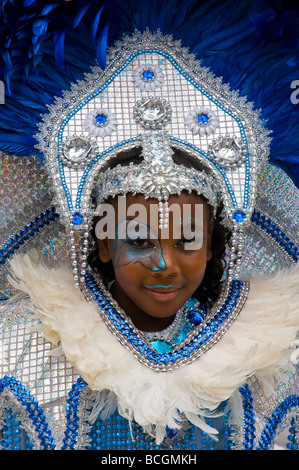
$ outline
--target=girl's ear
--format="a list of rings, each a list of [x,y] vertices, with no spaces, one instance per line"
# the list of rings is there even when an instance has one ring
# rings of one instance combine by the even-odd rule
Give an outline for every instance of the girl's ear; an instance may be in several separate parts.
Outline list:
[[[107,238],[103,239],[97,239],[97,242],[99,250],[99,257],[102,262],[105,263],[109,262],[112,258],[111,253],[111,247],[110,240]]]

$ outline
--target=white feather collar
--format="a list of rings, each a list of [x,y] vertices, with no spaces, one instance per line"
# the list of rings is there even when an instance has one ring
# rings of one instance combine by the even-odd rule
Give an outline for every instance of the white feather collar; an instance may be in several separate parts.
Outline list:
[[[217,344],[195,361],[176,370],[167,372],[156,372],[141,364],[110,332],[100,318],[97,305],[87,302],[80,291],[74,285],[72,271],[68,265],[51,266],[41,259],[37,251],[33,250],[30,254],[15,256],[11,263],[12,276],[10,282],[17,288],[29,295],[36,309],[37,315],[43,326],[45,337],[54,344],[60,343],[65,355],[91,389],[99,391],[106,390],[113,391],[117,397],[120,413],[144,427],[155,424],[158,428],[177,427],[178,411],[195,424],[203,409],[214,410],[251,376],[255,375],[259,380],[268,380],[289,362],[290,353],[289,348],[299,328],[299,267],[282,271],[268,278],[254,277],[245,306],[239,316]]]

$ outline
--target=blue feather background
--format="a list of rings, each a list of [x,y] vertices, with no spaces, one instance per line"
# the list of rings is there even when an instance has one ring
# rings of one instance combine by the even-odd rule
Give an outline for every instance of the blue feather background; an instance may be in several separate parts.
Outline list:
[[[36,155],[34,135],[41,115],[47,111],[47,105],[52,103],[55,96],[60,96],[62,91],[69,88],[71,82],[81,79],[91,66],[97,62],[101,68],[105,69],[107,45],[111,45],[125,33],[131,33],[135,28],[143,32],[147,27],[153,31],[159,29],[166,34],[171,34],[193,53],[217,75],[223,76],[224,81],[254,104],[255,109],[261,109],[261,116],[272,133],[270,160],[283,168],[299,187],[299,105],[291,101],[293,90],[290,85],[299,78],[299,1],[265,0],[222,0],[164,0],[59,0],[55,1],[21,0],[0,0],[0,78],[5,84],[5,104],[0,104],[0,149],[4,152],[21,156]]]

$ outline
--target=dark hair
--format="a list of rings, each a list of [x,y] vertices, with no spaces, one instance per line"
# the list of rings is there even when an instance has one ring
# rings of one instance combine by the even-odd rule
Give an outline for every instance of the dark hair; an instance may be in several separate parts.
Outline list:
[[[218,299],[221,288],[221,282],[225,267],[225,261],[226,247],[229,243],[231,234],[221,223],[222,203],[220,204],[214,218],[212,208],[206,200],[209,210],[209,218],[210,228],[213,230],[211,247],[212,257],[207,263],[205,274],[203,279],[200,285],[194,294],[194,297],[203,302],[213,303]],[[105,284],[108,285],[114,278],[114,271],[112,262],[104,263],[100,260],[95,230],[96,224],[99,219],[95,218],[91,234],[95,243],[95,247],[88,257],[88,262],[91,268],[96,272],[100,274]],[[140,163],[142,158],[140,149],[134,149],[130,151],[120,153],[112,166],[120,163],[126,165],[131,162],[136,163]],[[199,165],[195,163],[189,155],[175,149],[174,161],[178,164],[182,164],[187,167],[197,167],[197,169],[203,169]]]
[[[220,223],[222,210],[222,204],[218,207],[212,226],[213,231],[211,247],[212,257],[207,263],[205,274],[201,283],[194,295],[197,299],[205,302],[212,303],[218,299],[221,288],[221,282],[226,264],[225,258],[226,252],[226,248],[229,244],[232,233],[225,229]],[[212,208],[208,205],[210,212]]]

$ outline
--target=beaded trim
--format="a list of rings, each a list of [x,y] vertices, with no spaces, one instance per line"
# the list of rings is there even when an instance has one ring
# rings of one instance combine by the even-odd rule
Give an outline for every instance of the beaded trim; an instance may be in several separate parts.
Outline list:
[[[56,212],[54,207],[50,208],[52,209],[47,209],[38,216],[35,217],[33,221],[29,222],[19,233],[10,238],[8,242],[4,244],[3,248],[0,251],[0,269],[4,265],[10,256],[23,245],[31,238],[46,227],[50,225],[58,216]]]
[[[254,422],[255,424],[253,408],[252,404],[253,402],[251,391],[246,383],[243,388],[242,386],[239,390],[242,396],[243,400],[244,425],[244,435],[243,442],[244,450],[253,450],[255,438],[255,431]]]
[[[274,239],[281,248],[288,254],[292,261],[296,263],[299,258],[299,250],[292,242],[287,235],[283,232],[279,226],[268,217],[267,217],[257,210],[255,208],[251,217],[251,221],[253,222]]]
[[[284,417],[294,408],[298,408],[299,412],[299,395],[291,395],[285,399],[276,409],[272,414],[268,421],[268,422],[263,431],[258,445],[256,450],[268,450],[277,432],[279,426]]]
[[[220,297],[211,310],[206,316],[203,322],[192,331],[182,343],[177,346],[170,352],[159,354],[152,346],[139,332],[133,325],[130,320],[105,288],[102,282],[94,277],[90,272],[85,277],[84,293],[88,301],[95,300],[99,307],[99,314],[104,322],[110,330],[123,345],[142,363],[151,369],[158,371],[164,371],[173,370],[191,363],[218,342],[239,314],[242,309],[247,297],[249,290],[249,283],[235,280],[230,283],[226,282],[222,290]]]
[[[284,401],[278,405],[269,418],[260,437],[259,443],[255,446],[256,433],[255,432],[255,416],[253,408],[253,401],[252,394],[247,383],[244,386],[239,389],[243,400],[243,413],[244,411],[243,426],[244,435],[243,442],[243,450],[252,450],[256,447],[256,450],[269,450],[272,442],[281,428],[281,423],[288,414],[291,413],[293,408],[299,408],[299,395],[295,394],[286,397]],[[295,437],[292,435],[293,441],[295,441]],[[296,446],[296,442],[293,446]]]
[[[9,407],[3,409],[2,416],[3,416],[2,423],[3,426],[2,431],[2,435],[0,439],[0,448],[7,450],[22,450],[23,444],[25,440],[26,450],[30,450],[33,446],[28,438],[28,434],[24,433],[23,429],[20,427],[21,423],[17,414],[15,411],[15,407],[7,406]]]
[[[61,450],[74,450],[77,442],[79,425],[78,423],[79,419],[79,415],[78,408],[80,396],[82,391],[87,385],[85,381],[80,377],[73,386],[69,393],[67,401],[66,415],[67,421],[66,425],[65,436]]]
[[[36,447],[40,441],[41,450],[54,450],[55,445],[43,411],[41,407],[39,407],[38,403],[18,380],[13,377],[4,376],[0,381],[0,392],[2,396],[1,398],[5,400],[7,397],[2,393],[6,390],[10,392],[14,402],[16,398],[18,404],[22,407],[20,412],[22,421],[27,422],[28,432]],[[6,409],[6,407],[1,407],[1,409]],[[33,426],[35,433],[33,433]]]

